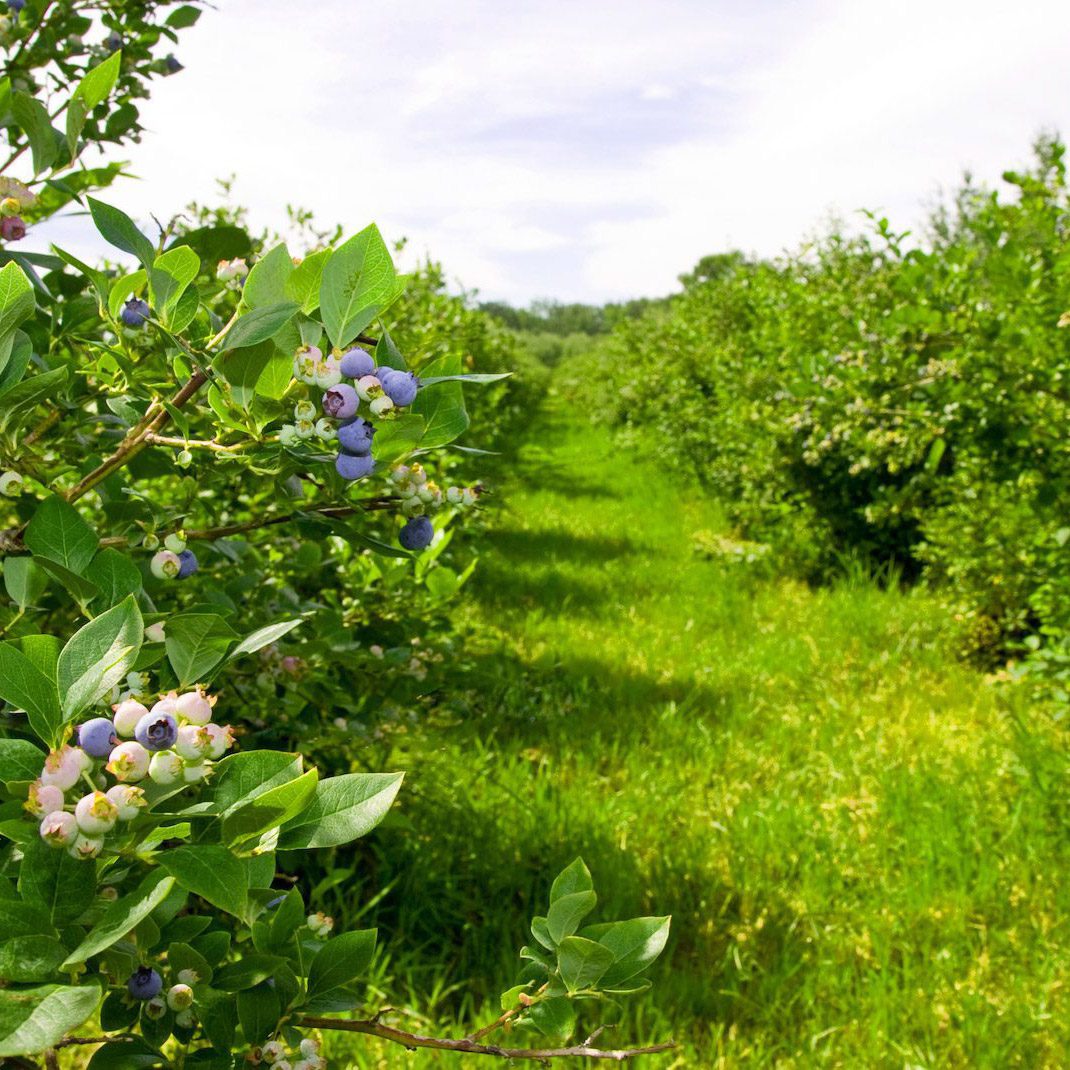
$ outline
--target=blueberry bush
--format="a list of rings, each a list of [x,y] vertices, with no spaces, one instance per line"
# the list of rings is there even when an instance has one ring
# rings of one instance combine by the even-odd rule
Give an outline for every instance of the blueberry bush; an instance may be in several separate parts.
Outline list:
[[[438,607],[465,581],[446,553],[453,534],[478,503],[482,485],[456,478],[481,451],[456,445],[469,426],[465,384],[502,391],[506,368],[472,369],[469,354],[505,350],[489,335],[470,350],[446,327],[407,330],[430,307],[466,323],[471,311],[451,303],[427,266],[418,275],[414,302],[377,227],[313,242],[296,257],[284,243],[257,240],[226,211],[178,215],[149,234],[100,194],[120,172],[120,164],[88,167],[84,157],[140,136],[138,105],[153,79],[182,69],[170,49],[202,13],[193,3],[12,1],[1,25],[0,118],[11,152],[0,170],[0,546],[6,602],[0,612],[0,1056],[14,1065],[58,1065],[58,1050],[85,1046],[91,1067],[234,1067],[246,1061],[297,1070],[325,1066],[319,1036],[329,1029],[373,1035],[407,1046],[516,1058],[587,1057],[618,1060],[670,1045],[605,1051],[594,1044],[600,1010],[648,984],[642,975],[666,945],[668,917],[587,923],[597,901],[590,872],[579,858],[557,876],[497,1020],[461,1039],[409,1033],[385,1008],[367,1005],[363,983],[377,950],[375,930],[334,931],[333,920],[315,909],[306,875],[382,821],[403,784],[401,772],[353,771],[329,732],[351,736],[366,659],[390,660],[375,628],[392,631],[408,668],[417,657],[401,643],[407,623],[393,592],[421,590]],[[35,226],[62,209],[78,211],[120,260],[93,267],[61,248],[30,251]]]

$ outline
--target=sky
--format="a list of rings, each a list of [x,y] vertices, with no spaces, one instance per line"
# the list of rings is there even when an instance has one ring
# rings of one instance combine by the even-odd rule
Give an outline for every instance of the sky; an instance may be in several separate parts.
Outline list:
[[[216,200],[216,179],[235,174],[234,199],[249,207],[253,224],[281,228],[287,203],[309,208],[323,225],[341,223],[349,234],[375,220],[388,240],[407,238],[402,267],[427,254],[443,263],[454,285],[522,305],[534,299],[598,302],[667,293],[702,255],[731,248],[768,256],[794,249],[833,215],[854,222],[863,206],[886,213],[900,230],[921,225],[928,207],[956,186],[965,170],[995,185],[1002,170],[1027,163],[1033,138],[1044,129],[1070,133],[1070,1],[1061,0],[666,0],[317,0],[218,0],[175,49],[186,70],[155,83],[143,111],[144,141],[125,150],[134,178],[117,183],[104,197],[140,219],[171,216],[191,200]],[[93,248],[87,219],[59,220],[40,235],[84,254]]]

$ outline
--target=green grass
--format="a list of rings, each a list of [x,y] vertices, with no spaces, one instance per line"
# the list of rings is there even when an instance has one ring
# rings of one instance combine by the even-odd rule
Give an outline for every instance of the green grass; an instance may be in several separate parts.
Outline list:
[[[1055,1067],[1070,1059],[1067,797],[1062,730],[1011,688],[997,689],[947,654],[942,609],[926,594],[879,587],[863,577],[820,591],[777,577],[773,562],[744,563],[698,552],[724,530],[716,505],[626,450],[556,398],[536,423],[518,461],[502,470],[505,494],[465,608],[468,637],[455,689],[436,715],[393,736],[382,762],[409,770],[398,813],[330,905],[348,922],[353,904],[390,890],[360,921],[375,918],[391,950],[372,993],[407,1014],[410,1028],[452,1030],[495,1016],[495,993],[510,984],[526,916],[538,911],[556,870],[581,853],[594,874],[602,916],[672,912],[673,936],[650,993],[627,1007],[612,1043],[678,1038],[679,1053],[647,1060],[651,1066]],[[468,1065],[470,1057],[423,1055],[364,1040],[336,1048],[350,1066]]]

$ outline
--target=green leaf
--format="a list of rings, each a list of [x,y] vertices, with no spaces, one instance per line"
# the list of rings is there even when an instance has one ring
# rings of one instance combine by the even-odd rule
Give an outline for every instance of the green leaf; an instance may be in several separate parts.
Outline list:
[[[282,1010],[278,996],[272,987],[262,983],[254,987],[239,992],[237,998],[237,1007],[238,1017],[246,1042],[250,1044],[259,1045],[270,1039],[275,1031]]]
[[[593,882],[589,870],[581,857],[577,857],[556,877],[551,887],[550,896],[550,904],[563,897],[581,892],[588,892],[593,890]]]
[[[129,1039],[104,1044],[94,1052],[87,1065],[87,1070],[149,1070],[170,1065],[169,1060],[140,1037],[135,1036]],[[190,1066],[188,1059],[184,1065]]]
[[[382,820],[399,790],[404,773],[362,774],[353,773],[320,781],[311,803],[303,813],[284,826],[279,842],[279,849],[303,849],[332,846],[347,843],[367,833]]]
[[[223,991],[236,992],[249,989],[272,977],[279,968],[285,964],[285,960],[278,956],[245,953],[241,960],[227,965],[217,972],[213,983],[215,987]]]
[[[0,641],[0,697],[15,707],[26,711],[30,725],[36,735],[50,748],[58,742],[58,735],[62,720],[59,696],[55,681],[46,676],[28,657],[9,643]]]
[[[189,4],[183,4],[170,13],[166,20],[166,25],[174,29],[183,29],[193,26],[198,20],[201,14],[201,10],[193,5]]]
[[[640,973],[656,960],[664,949],[669,935],[671,918],[665,917],[641,917],[597,927],[597,935],[585,929],[582,935],[588,936],[609,949],[614,957],[614,962],[601,979],[603,986],[619,985]]]
[[[280,330],[297,314],[298,306],[290,301],[254,309],[242,316],[229,331],[221,348],[225,351],[251,346],[270,338]]]
[[[214,366],[226,380],[230,387],[230,392],[234,403],[248,410],[255,400],[258,382],[276,353],[276,345],[270,338],[257,344],[221,353],[214,362]],[[292,358],[287,360],[287,374],[291,379]]]
[[[287,283],[295,270],[291,256],[284,243],[274,247],[253,265],[242,289],[242,302],[251,309],[293,302],[300,305],[299,299],[287,292]]]
[[[304,315],[309,315],[319,307],[322,276],[326,264],[332,254],[332,249],[325,249],[309,254],[294,269],[286,281],[284,297],[297,302]]]
[[[308,976],[308,996],[313,996],[322,994],[355,981],[362,976],[370,963],[376,946],[377,930],[370,929],[344,933],[328,940],[312,960]]]
[[[185,890],[201,897],[214,906],[239,918],[244,918],[248,904],[248,872],[242,861],[224,847],[216,845],[184,845],[159,854],[159,862]]]
[[[555,950],[556,946],[555,942],[550,935],[547,925],[547,918],[540,916],[534,916],[532,920],[530,928],[533,936],[538,943],[548,950]]]
[[[388,307],[404,290],[396,277],[391,257],[377,227],[372,224],[336,249],[324,265],[320,290],[320,306],[324,324],[331,342],[335,346],[343,348]]]
[[[530,1007],[526,1013],[535,1027],[545,1036],[567,1040],[574,1031],[576,1023],[576,1010],[572,1000],[564,996],[542,1000]]]
[[[41,906],[47,913],[52,924],[59,928],[77,920],[93,902],[96,892],[94,881],[86,879],[86,863],[72,857],[65,851],[55,849],[39,839],[26,847],[19,875],[18,888],[23,900]]]
[[[35,745],[27,740],[5,738],[0,740],[0,783],[7,784],[16,781],[34,780],[40,775],[45,757],[44,753]]]
[[[54,561],[76,574],[82,574],[96,553],[98,542],[96,534],[72,506],[57,495],[44,500],[37,509],[27,528],[24,541],[27,547],[38,557]]]
[[[53,252],[62,260],[81,274],[91,282],[97,294],[99,307],[107,308],[109,283],[107,275],[102,271],[89,266],[70,253],[55,245],[51,245]]]
[[[200,271],[200,258],[189,246],[178,246],[156,256],[150,275],[150,303],[158,319],[166,326],[171,326],[173,315],[183,295]]]
[[[35,311],[36,303],[32,285],[25,273],[16,262],[7,262],[0,270],[0,336],[6,336]]]
[[[169,894],[175,883],[174,879],[163,872],[153,870],[135,890],[109,904],[99,919],[84,939],[63,963],[63,968],[67,969],[78,965],[114,944],[144,920]],[[93,867],[88,863],[82,863],[86,870],[88,880],[92,879]]]
[[[277,641],[304,622],[299,618],[279,622],[262,628],[247,635],[230,653],[227,660],[233,661],[244,655],[253,653]]]
[[[423,416],[412,413],[403,413],[391,419],[380,421],[376,426],[376,431],[372,444],[372,453],[377,462],[384,464],[397,459],[408,453],[424,440],[426,428]]]
[[[112,547],[106,547],[97,553],[85,571],[86,578],[96,585],[101,592],[96,597],[100,598],[105,606],[111,607],[131,595],[140,595],[143,586],[141,573],[129,556]]]
[[[119,74],[122,58],[122,50],[117,50],[86,73],[75,88],[73,97],[84,101],[88,108],[92,110],[107,99],[115,85]]]
[[[470,382],[480,384],[493,383],[510,377],[515,373],[509,372],[503,373],[485,373],[442,375],[428,377],[420,376],[422,386],[429,386],[444,382]]]
[[[37,982],[53,980],[66,954],[63,944],[53,937],[37,935],[19,937],[0,943],[0,975],[8,982]]]
[[[109,244],[136,257],[147,271],[151,271],[155,255],[154,245],[137,227],[131,218],[119,209],[91,197],[87,197],[91,215],[99,233]]]
[[[128,596],[118,605],[102,613],[75,633],[60,653],[58,665],[58,680],[65,718],[69,720],[97,702],[129,673],[135,662],[143,641],[143,619],[133,596]]]
[[[254,844],[263,833],[280,826],[303,811],[313,797],[318,780],[318,772],[314,768],[298,778],[279,785],[258,795],[251,800],[230,810],[222,821],[222,843],[238,849]]]
[[[47,558],[35,558],[35,562],[41,570],[66,589],[80,606],[85,606],[100,593],[96,585],[84,577]]]
[[[12,113],[16,122],[28,138],[32,156],[34,174],[37,175],[50,168],[59,156],[59,134],[52,126],[48,111],[42,103],[35,98],[25,93],[17,91],[12,94]]]
[[[613,953],[603,945],[578,936],[567,936],[558,947],[558,962],[561,978],[570,992],[574,992],[594,987],[613,963],[614,959]]]
[[[28,989],[0,989],[0,1056],[7,1057],[28,1055],[34,1056],[53,1046],[84,1022],[95,1010],[100,1000],[101,989],[95,984],[81,986],[59,985],[46,985]]]
[[[552,939],[559,944],[565,938],[575,933],[584,917],[593,910],[597,902],[597,896],[593,890],[572,893],[560,896],[551,902],[547,917],[547,928]]]
[[[52,370],[36,375],[6,389],[0,396],[0,431],[8,431],[18,417],[29,412],[44,401],[55,398],[65,384],[68,376],[67,368],[63,366]]]
[[[430,363],[423,371],[438,379],[436,385],[426,386],[420,389],[410,411],[424,417],[426,428],[420,443],[421,448],[436,448],[450,443],[466,430],[470,421],[464,404],[462,384],[453,377],[460,370],[460,356],[448,355]]]
[[[35,604],[47,587],[47,576],[35,563],[31,557],[9,557],[3,561],[3,578],[7,593],[22,611]]]
[[[237,633],[219,615],[194,613],[175,616],[168,621],[165,631],[165,647],[168,659],[182,687],[203,681],[209,671],[222,661],[230,646],[237,637]]]
[[[113,319],[118,319],[125,303],[129,298],[144,291],[147,281],[147,272],[143,269],[139,269],[133,272],[120,276],[112,282],[107,301],[107,307]]]
[[[303,759],[301,755],[267,750],[243,752],[226,757],[215,766],[215,786],[213,800],[218,810],[224,814],[235,808],[280,785],[296,779],[303,774]]]
[[[13,334],[10,352],[0,360],[0,395],[4,395],[20,382],[24,376],[32,356],[32,345],[29,338],[23,331],[16,329]],[[4,409],[3,398],[0,396],[0,421],[3,420]],[[4,341],[2,348],[7,348]]]

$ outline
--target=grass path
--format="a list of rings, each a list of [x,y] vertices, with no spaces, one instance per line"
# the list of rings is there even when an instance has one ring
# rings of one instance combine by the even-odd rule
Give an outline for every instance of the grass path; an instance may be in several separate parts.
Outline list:
[[[632,1006],[618,1038],[653,1040],[672,1032],[687,1043],[680,1056],[651,1061],[656,1066],[1036,1067],[1064,1065],[1068,1057],[1067,834],[1060,740],[1034,733],[1027,747],[1012,729],[1015,694],[1000,699],[976,672],[952,662],[941,648],[942,611],[926,596],[879,589],[863,579],[818,592],[776,577],[770,564],[702,554],[723,528],[715,505],[675,484],[558,399],[540,416],[517,462],[503,472],[507,492],[469,598],[468,699],[451,723],[418,729],[411,740],[407,831],[387,834],[382,856],[396,859],[398,909],[385,923],[453,966],[453,978],[499,972],[504,988],[525,912],[537,911],[555,869],[582,852],[594,875],[604,914],[673,913],[674,936],[651,993]]]

